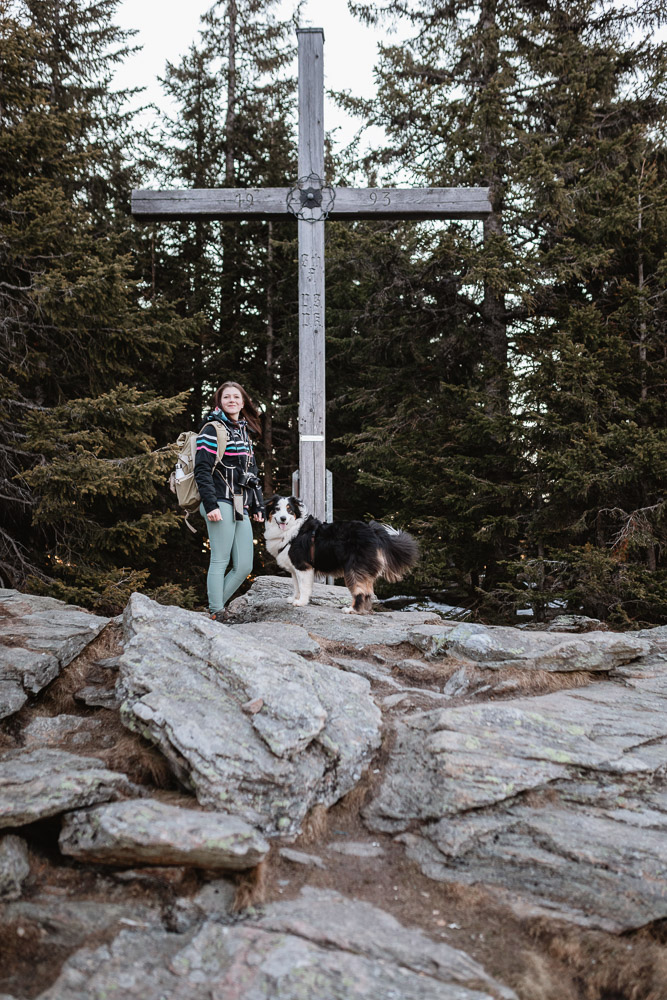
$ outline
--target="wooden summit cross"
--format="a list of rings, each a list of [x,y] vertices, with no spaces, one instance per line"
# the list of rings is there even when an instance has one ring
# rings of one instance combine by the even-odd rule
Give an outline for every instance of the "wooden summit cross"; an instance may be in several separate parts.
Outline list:
[[[325,520],[326,471],[325,466],[325,342],[324,221],[329,216],[338,219],[483,219],[491,210],[487,188],[372,188],[368,189],[334,188],[324,183],[324,125],[323,30],[319,28],[298,28],[298,100],[299,114],[298,179],[292,188],[195,189],[164,191],[141,190],[132,192],[132,214],[142,221],[257,219],[274,220],[293,214],[298,220],[299,366],[299,432],[300,494],[311,512],[321,520]]]

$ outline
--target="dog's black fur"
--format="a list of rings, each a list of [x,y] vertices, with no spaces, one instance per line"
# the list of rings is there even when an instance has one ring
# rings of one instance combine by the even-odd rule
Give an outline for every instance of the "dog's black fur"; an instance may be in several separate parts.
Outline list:
[[[269,552],[275,556],[279,564],[292,573],[295,590],[294,603],[307,604],[310,597],[314,573],[332,577],[343,576],[353,598],[353,606],[347,610],[363,613],[371,610],[374,582],[380,576],[392,582],[399,580],[414,566],[418,558],[418,546],[412,536],[376,522],[346,521],[324,523],[306,512],[304,504],[298,498],[274,496],[266,504],[267,522],[265,532]],[[289,523],[281,533],[273,522],[278,510],[278,517]]]

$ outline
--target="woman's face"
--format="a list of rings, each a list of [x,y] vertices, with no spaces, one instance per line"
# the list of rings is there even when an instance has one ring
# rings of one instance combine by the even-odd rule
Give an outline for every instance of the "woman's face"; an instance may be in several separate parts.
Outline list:
[[[227,416],[235,420],[238,419],[239,413],[243,406],[243,398],[241,392],[237,389],[233,387],[226,387],[223,392],[221,398],[221,407]]]

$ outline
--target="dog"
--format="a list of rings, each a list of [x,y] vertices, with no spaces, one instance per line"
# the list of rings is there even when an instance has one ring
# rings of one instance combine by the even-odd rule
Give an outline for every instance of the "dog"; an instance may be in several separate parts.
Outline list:
[[[419,552],[417,543],[411,535],[378,522],[344,521],[324,523],[308,513],[304,503],[296,497],[275,495],[266,502],[265,540],[267,549],[281,568],[290,571],[295,592],[290,603],[298,607],[306,606],[311,598],[315,574],[326,576],[342,576],[352,596],[352,605],[343,609],[344,613],[368,614],[372,611],[375,581],[379,576],[392,583],[400,580],[417,563]]]

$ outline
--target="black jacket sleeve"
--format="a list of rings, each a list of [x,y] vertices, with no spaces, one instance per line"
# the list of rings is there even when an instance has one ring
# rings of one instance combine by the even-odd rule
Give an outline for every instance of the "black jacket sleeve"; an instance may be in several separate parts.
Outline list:
[[[250,494],[249,501],[249,511],[250,515],[259,514],[265,515],[262,488],[258,485]],[[259,478],[259,471],[253,449],[252,456],[249,466],[249,472],[253,474]]]
[[[197,449],[195,459],[194,475],[206,514],[218,508],[215,484],[213,480],[213,471],[217,458],[217,438],[215,428],[211,423],[204,425],[197,438]]]

